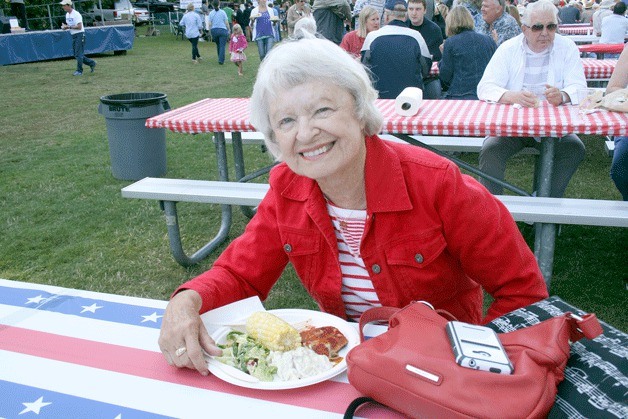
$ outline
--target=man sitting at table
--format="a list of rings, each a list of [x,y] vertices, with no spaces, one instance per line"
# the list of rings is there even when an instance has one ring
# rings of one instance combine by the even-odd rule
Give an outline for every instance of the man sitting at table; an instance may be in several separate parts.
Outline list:
[[[549,0],[542,0],[527,5],[523,20],[523,33],[501,45],[491,59],[478,86],[478,99],[528,107],[538,106],[540,100],[547,100],[553,107],[568,103],[578,104],[577,90],[587,88],[582,64],[578,49],[573,41],[556,34],[557,26],[557,10]],[[525,147],[541,147],[537,139],[526,138],[487,137],[481,149],[479,161],[481,171],[499,179],[503,179],[507,159]],[[551,197],[562,197],[570,179],[584,157],[585,147],[581,140],[573,133],[563,137],[557,142],[551,186]],[[494,194],[502,194],[503,187],[482,178],[481,182]]]
[[[475,31],[482,34],[487,35],[494,39],[494,40],[499,47],[503,42],[520,34],[521,30],[515,18],[506,11],[505,0],[482,0],[481,13],[474,16]]]

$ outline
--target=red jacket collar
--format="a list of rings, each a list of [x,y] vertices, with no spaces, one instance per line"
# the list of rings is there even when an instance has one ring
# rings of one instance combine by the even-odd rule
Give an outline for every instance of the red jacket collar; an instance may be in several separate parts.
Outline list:
[[[367,201],[367,209],[370,213],[408,210],[412,208],[402,169],[401,161],[394,143],[387,143],[375,135],[365,138],[367,151],[365,169],[365,177]],[[287,199],[299,201],[305,201],[312,199],[314,204],[318,201],[323,202],[322,194],[316,182],[309,178],[292,173],[292,179],[281,192],[282,196]],[[284,163],[277,168],[281,167],[285,170],[289,170]],[[386,176],[381,175],[386,172]]]

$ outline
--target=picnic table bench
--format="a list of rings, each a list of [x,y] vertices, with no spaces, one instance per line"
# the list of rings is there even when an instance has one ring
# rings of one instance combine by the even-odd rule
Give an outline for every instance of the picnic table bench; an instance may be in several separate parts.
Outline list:
[[[269,184],[181,179],[155,178],[147,177],[122,189],[122,197],[158,200],[165,213],[171,251],[176,261],[185,267],[199,262],[218,246],[229,233],[229,225],[221,224],[220,239],[214,238],[191,256],[187,256],[182,246],[176,206],[178,202],[191,202],[224,205],[257,206],[263,199],[269,188]],[[628,202],[620,201],[560,198],[548,198],[521,196],[499,195],[498,197],[509,210],[516,221],[531,223],[588,225],[593,226],[628,227]]]

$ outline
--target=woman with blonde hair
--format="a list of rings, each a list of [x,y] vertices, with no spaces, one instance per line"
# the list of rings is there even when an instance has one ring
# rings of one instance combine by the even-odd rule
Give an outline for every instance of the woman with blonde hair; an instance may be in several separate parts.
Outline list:
[[[359,15],[359,24],[358,29],[347,33],[343,38],[340,47],[351,54],[356,57],[360,57],[363,44],[368,33],[380,28],[380,15],[377,9],[370,6],[366,6],[361,11]]]
[[[448,37],[444,43],[442,58],[439,64],[439,77],[443,86],[449,86],[444,96],[449,99],[466,99],[477,100],[477,86],[487,65],[496,49],[496,44],[490,37],[474,31],[474,21],[466,6],[455,6],[448,14],[446,20],[446,33]]]

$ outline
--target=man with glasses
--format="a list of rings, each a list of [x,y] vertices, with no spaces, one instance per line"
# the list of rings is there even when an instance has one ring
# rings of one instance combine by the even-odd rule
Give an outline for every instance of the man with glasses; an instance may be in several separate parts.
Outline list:
[[[481,13],[474,15],[475,31],[482,34],[490,36],[496,43],[498,47],[505,41],[518,35],[522,32],[515,18],[507,12],[505,5],[505,0],[482,0]]]
[[[549,0],[541,0],[527,5],[523,20],[523,34],[507,41],[498,48],[486,68],[477,90],[479,99],[484,100],[526,107],[536,107],[542,99],[556,107],[568,103],[578,104],[577,91],[587,87],[582,64],[578,49],[573,41],[556,33],[557,27],[557,9]],[[541,148],[539,142],[532,138],[486,137],[481,150],[479,160],[481,170],[497,179],[503,179],[507,159],[525,147]],[[570,179],[585,155],[585,146],[576,135],[570,134],[563,137],[557,142],[551,188],[551,197],[562,197]],[[482,179],[481,181],[493,194],[501,194],[504,188],[494,183]]]

